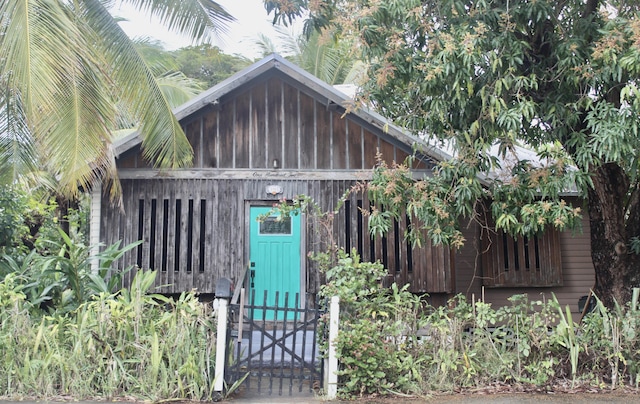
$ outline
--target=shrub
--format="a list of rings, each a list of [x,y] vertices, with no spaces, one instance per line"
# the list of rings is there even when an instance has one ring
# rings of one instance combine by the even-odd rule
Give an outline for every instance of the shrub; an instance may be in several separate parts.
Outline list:
[[[349,256],[343,251],[338,251],[338,264],[326,270],[327,283],[321,287],[321,297],[339,296],[341,300],[341,323],[336,347],[337,355],[342,364],[339,372],[340,394],[345,396],[386,393],[390,391],[409,392],[416,391],[415,384],[419,378],[418,364],[420,360],[406,353],[416,342],[415,338],[405,338],[418,327],[416,314],[419,310],[419,299],[404,288],[398,288],[395,284],[389,289],[381,287],[381,279],[387,272],[380,263],[361,262],[357,253],[354,249]]]
[[[102,293],[70,312],[39,316],[32,312],[20,285],[16,284],[12,275],[6,277],[0,284],[0,364],[0,397],[38,397],[71,396],[78,399],[93,398],[134,397],[138,399],[153,400],[178,398],[182,399],[211,400],[213,392],[213,359],[215,343],[213,319],[208,306],[199,302],[193,293],[185,293],[175,300],[148,293],[149,288],[154,282],[155,272],[140,272],[136,274],[131,289],[112,294]]]

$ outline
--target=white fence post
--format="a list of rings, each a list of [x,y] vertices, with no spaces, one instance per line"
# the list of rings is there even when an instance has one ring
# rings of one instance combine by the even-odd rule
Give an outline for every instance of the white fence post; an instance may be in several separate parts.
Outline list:
[[[222,392],[224,387],[224,378],[225,362],[227,342],[226,340],[227,336],[227,327],[228,301],[224,298],[215,299],[217,303],[218,318],[216,336],[216,353],[215,366],[214,389],[215,392]]]
[[[217,302],[218,314],[218,319],[216,341],[216,355],[215,364],[214,391],[222,395],[224,387],[224,376],[227,347],[227,324],[229,300],[232,296],[231,289],[231,280],[227,278],[220,278],[216,285],[214,306]]]
[[[326,374],[326,380],[325,387],[327,398],[331,400],[337,398],[337,389],[338,377],[337,373],[338,369],[338,360],[336,354],[336,348],[335,346],[339,328],[339,297],[334,295],[331,299],[330,312],[328,360],[327,359],[328,367]]]

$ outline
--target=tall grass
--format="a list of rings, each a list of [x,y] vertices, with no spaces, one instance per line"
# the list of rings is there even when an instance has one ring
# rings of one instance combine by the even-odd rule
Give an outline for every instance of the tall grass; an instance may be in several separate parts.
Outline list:
[[[11,398],[70,396],[77,398],[109,398],[125,396],[148,400],[179,398],[208,400],[212,398],[215,346],[215,324],[211,310],[191,293],[184,293],[176,300],[148,293],[155,277],[155,272],[138,272],[130,289],[113,294],[102,293],[68,313],[44,315],[32,308],[11,274],[0,283],[0,358],[0,395]]]
[[[426,306],[422,314],[404,313],[395,322],[389,305],[397,296],[413,303],[414,297],[381,290],[379,297],[384,298],[386,304],[376,307],[371,306],[371,300],[351,307],[350,320],[341,324],[337,347],[341,367],[339,393],[351,397],[363,394],[409,394],[426,395],[431,393],[510,386],[519,390],[550,390],[581,386],[610,389],[639,387],[640,379],[640,291],[634,291],[634,300],[627,306],[608,311],[598,300],[595,312],[589,314],[579,323],[575,323],[568,308],[560,306],[555,297],[545,301],[529,301],[525,295],[512,296],[510,305],[494,309],[488,302],[469,302],[459,295],[445,306],[435,307]]]

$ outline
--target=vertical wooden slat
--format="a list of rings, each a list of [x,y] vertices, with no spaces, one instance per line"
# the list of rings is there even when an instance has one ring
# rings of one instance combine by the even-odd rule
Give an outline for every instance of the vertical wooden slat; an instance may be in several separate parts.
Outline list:
[[[482,269],[482,275],[484,279],[484,284],[493,284],[495,277],[493,270],[497,264],[497,262],[494,256],[496,250],[495,245],[493,248],[489,248],[489,246],[494,240],[489,231],[487,230],[480,230],[480,248],[483,253],[480,260]]]
[[[193,206],[192,244],[192,250],[189,252],[192,256],[192,272],[193,286],[200,289],[203,279],[199,271],[200,267],[200,248],[201,244],[200,239],[201,233],[200,229],[202,212],[201,211],[201,192],[204,181],[202,180],[196,180],[192,194]]]
[[[288,84],[284,84],[283,89],[283,135],[284,139],[283,146],[283,157],[282,168],[295,169],[299,168],[298,161],[299,146],[298,139],[298,103],[299,91]]]
[[[344,148],[345,162],[345,168],[348,169],[351,167],[350,159],[351,155],[349,137],[349,122],[346,118],[341,116],[341,117],[344,122],[344,127],[345,135],[344,144],[345,150]]]
[[[336,245],[344,247],[346,244],[346,236],[344,222],[345,224],[345,210],[344,208],[337,211],[334,217],[334,233],[336,236]],[[345,181],[331,181],[330,183],[332,187],[332,194],[331,199],[329,202],[333,204],[329,209],[334,210],[343,189],[344,189],[345,185]]]
[[[487,232],[489,237],[491,237],[492,246],[494,247],[493,252],[494,265],[492,266],[493,274],[493,278],[495,283],[502,284],[506,281],[505,274],[505,267],[506,263],[504,259],[504,251],[505,245],[503,242],[502,235],[492,230]]]
[[[315,101],[309,96],[303,93],[299,93],[300,101],[300,126],[301,136],[299,152],[300,158],[300,169],[310,169],[315,168],[316,155],[315,154],[315,122],[314,109]]]
[[[217,266],[216,271],[218,280],[226,271],[229,271],[231,262],[230,256],[231,250],[234,246],[232,238],[231,226],[226,225],[227,221],[236,219],[232,215],[232,208],[230,205],[233,203],[231,195],[231,190],[229,188],[230,180],[220,180],[218,183],[219,187],[218,196],[219,197],[216,209],[217,216],[215,221],[216,223],[215,234],[218,236],[215,238],[217,247],[217,254],[214,258]]]
[[[167,249],[166,253],[167,273],[166,272],[167,285],[170,285],[174,283],[175,276],[174,272],[176,256],[175,255],[175,236],[176,220],[180,220],[176,218],[176,200],[175,181],[169,179],[166,183],[166,187],[165,191],[168,199],[167,226]],[[173,288],[170,286],[167,286],[162,290],[168,292]]]
[[[517,254],[519,267],[517,268],[518,276],[518,282],[521,284],[525,284],[530,282],[528,277],[529,273],[525,267],[524,244],[524,240],[522,236],[517,236],[517,249],[515,244],[514,246],[515,250],[513,255]]]
[[[218,128],[217,121],[218,111],[212,111],[203,118],[202,149],[203,153],[201,167],[204,168],[216,168],[218,163],[217,157],[218,155],[217,149],[218,143]]]
[[[380,142],[380,152],[382,155],[382,159],[390,166],[392,165],[395,160],[394,147],[393,145],[386,141],[381,139]]]
[[[364,165],[363,169],[369,169],[374,167],[376,163],[376,155],[378,151],[378,138],[374,134],[367,130],[363,128],[363,147],[364,151],[363,153]]]
[[[491,232],[491,244],[486,239],[481,243],[484,251],[482,259],[483,273],[485,277],[484,284],[488,286],[518,286],[527,287],[558,286],[562,284],[562,275],[561,268],[562,264],[559,244],[559,233],[551,229],[537,236],[538,242],[537,255],[535,244],[536,237],[530,236],[528,246],[525,246],[523,236],[518,237],[515,243],[513,237],[505,236],[503,232]],[[526,266],[525,248],[528,254],[529,270]],[[508,267],[504,260],[505,249],[508,255]],[[516,254],[519,260],[519,269],[516,269],[515,262]],[[536,258],[540,263],[536,266]]]
[[[332,153],[332,169],[347,169],[348,145],[346,134],[346,120],[337,112],[331,112],[332,122],[332,142],[333,146],[332,148],[335,152]]]
[[[380,261],[380,263],[384,264],[385,260],[387,257],[383,255],[383,240],[384,236],[379,236],[381,235],[377,234],[375,235],[374,236],[374,240],[372,241],[375,246],[374,248],[375,254],[375,259],[376,261]],[[379,205],[375,205],[379,210],[382,209]]]
[[[551,263],[550,256],[552,250],[550,248],[549,238],[550,238],[549,234],[543,234],[539,239],[539,257],[540,265],[541,269],[540,278],[544,278],[544,269],[548,269]]]
[[[270,169],[274,160],[278,160],[281,165],[283,160],[282,151],[283,138],[281,121],[282,119],[282,84],[280,80],[273,78],[268,81],[267,96],[267,129],[268,147],[267,162]]]
[[[528,266],[529,266],[528,270],[530,274],[530,279],[539,279],[540,273],[536,267],[535,252],[535,247],[534,236],[528,236],[527,239],[527,244],[525,252],[528,257]]]
[[[350,212],[351,232],[350,231],[351,248],[358,249],[358,242],[359,238],[358,233],[358,218],[360,213],[358,209],[358,195],[352,193],[349,195],[350,207],[351,205]],[[349,184],[353,186],[353,183]]]
[[[412,245],[411,241],[407,239],[407,240],[403,242],[403,246],[405,250],[405,258],[401,262],[404,272],[407,273],[407,282],[413,285],[414,280],[413,257],[413,253],[415,250]],[[405,231],[409,228],[409,217],[405,214],[402,220],[401,233],[404,240]]]
[[[328,168],[334,170],[334,130],[333,121],[334,116],[333,112],[332,112],[327,109],[327,128],[329,135],[329,163]]]
[[[188,274],[189,268],[187,268],[188,242],[188,212],[189,190],[190,181],[181,181],[176,184],[176,186],[179,190],[176,196],[176,204],[179,197],[180,203],[180,215],[175,218],[179,221],[179,226],[176,226],[176,231],[180,232],[179,254],[175,257],[177,270],[175,273],[174,284],[172,291],[175,293],[181,290],[189,290]]]
[[[149,192],[145,192],[140,195],[141,199],[144,200],[144,217],[143,234],[142,255],[142,264],[141,268],[146,270],[150,269],[150,253],[151,231],[151,201],[152,197]],[[149,191],[151,183],[147,182],[143,184],[142,183],[140,188],[144,191]]]
[[[428,240],[425,240],[421,248],[413,250],[413,272],[415,287],[422,291],[427,290],[429,286],[426,280],[426,275],[429,269],[432,265],[431,254],[431,245]],[[413,221],[417,220],[415,217]]]
[[[349,160],[348,168],[358,170],[363,169],[362,136],[362,128],[358,125],[352,121],[346,119],[348,135],[347,143],[348,147]]]
[[[366,214],[369,204],[366,193],[359,197],[357,202],[358,210],[358,248],[363,261],[370,261],[371,257],[369,253],[369,233],[368,220],[369,216]]]
[[[250,131],[252,139],[251,143],[252,153],[252,168],[269,168],[267,161],[266,147],[267,143],[266,132],[265,89],[265,84],[261,83],[252,89],[251,102],[251,129]]]
[[[250,166],[251,141],[250,132],[251,126],[249,123],[251,100],[251,92],[247,91],[236,97],[234,113],[234,134],[235,154],[236,158],[235,165],[236,168],[249,168]]]
[[[387,269],[391,279],[395,280],[396,276],[396,254],[395,245],[396,237],[393,219],[392,220],[390,229],[386,236],[386,240]],[[401,280],[397,280],[399,284],[403,285],[402,284]]]
[[[427,244],[430,246],[427,250],[427,262],[430,264],[425,268],[423,289],[431,289],[436,283],[436,275],[434,270],[433,272],[433,268],[437,268],[438,262],[438,249],[432,244]]]
[[[158,201],[159,220],[158,231],[158,246],[159,254],[157,262],[158,262],[158,272],[156,279],[157,284],[164,285],[169,282],[167,273],[168,257],[167,255],[168,251],[170,233],[169,231],[168,224],[170,204],[167,195],[168,190],[167,181],[161,181],[158,186],[159,191],[162,196]]]
[[[302,165],[302,138],[301,105],[301,92],[297,90],[296,95],[296,120],[297,124],[296,129],[297,143],[299,146],[296,154],[297,158],[296,167],[300,169]]]
[[[194,155],[194,160],[193,162],[195,167],[200,167],[202,163],[200,160],[202,145],[200,142],[201,134],[201,126],[202,118],[198,118],[187,124],[184,130],[186,136],[193,149]]]
[[[233,140],[233,115],[234,107],[233,102],[227,102],[220,104],[220,110],[218,113],[218,123],[217,127],[218,131],[218,141],[219,147],[217,148],[219,152],[218,159],[219,164],[218,165],[219,168],[233,168],[233,162],[234,147]]]
[[[205,269],[204,276],[207,281],[206,288],[207,292],[212,293],[215,289],[215,284],[219,278],[220,267],[218,258],[222,252],[220,249],[220,239],[217,232],[220,211],[218,208],[220,201],[218,187],[219,181],[215,180],[207,180],[206,193],[204,197],[207,201],[205,241],[205,260],[204,267]]]
[[[316,136],[317,146],[317,169],[331,169],[331,129],[329,125],[330,117],[330,112],[327,111],[326,107],[316,102],[316,124],[317,132]]]
[[[318,246],[317,240],[318,240],[316,223],[316,219],[312,216],[307,218],[306,225],[306,230],[305,241],[307,248],[307,253],[315,253],[319,251],[321,247]],[[307,276],[306,281],[308,290],[311,294],[317,292],[319,286],[316,281],[319,277],[318,266],[316,262],[312,260],[307,260]],[[315,198],[317,194],[315,190],[317,181],[309,181],[306,185],[306,194]]]
[[[397,163],[401,164],[404,163],[409,154],[403,150],[397,148],[395,153],[396,157],[395,156]]]
[[[149,181],[152,188],[152,209],[151,214],[154,225],[152,231],[153,240],[151,243],[152,252],[150,254],[150,260],[152,257],[152,264],[150,261],[150,268],[159,272],[161,260],[161,255],[162,247],[161,243],[162,219],[161,212],[162,196],[161,182],[157,180]]]
[[[244,252],[245,232],[243,226],[232,226],[231,237],[225,241],[231,245],[230,258],[228,266],[220,269],[227,274],[231,274],[232,281],[237,282],[239,274],[241,274],[244,264]],[[244,201],[243,196],[236,186],[230,186],[230,193],[231,201],[229,223],[244,223]]]
[[[404,285],[408,283],[408,275],[406,271],[406,261],[404,245],[402,231],[402,220],[403,214],[400,220],[394,222],[394,229],[395,237],[393,245],[394,251],[394,269],[395,273],[400,275],[400,284]]]
[[[121,215],[120,220],[120,225],[123,230],[122,232],[123,238],[123,245],[128,245],[136,241],[136,237],[134,233],[136,227],[131,223],[132,217],[137,221],[137,214],[130,214],[126,215]],[[123,192],[123,206],[124,212],[137,212],[137,207],[134,201],[136,194],[134,191],[134,180],[129,180],[122,184]],[[132,266],[136,261],[136,249],[130,249],[124,256],[125,262]],[[128,277],[128,284],[131,284],[131,281],[136,274],[137,268],[135,267],[127,273]]]

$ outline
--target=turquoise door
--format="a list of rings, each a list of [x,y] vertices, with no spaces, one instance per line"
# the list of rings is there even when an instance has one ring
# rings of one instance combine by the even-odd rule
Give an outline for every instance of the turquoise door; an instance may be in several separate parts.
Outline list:
[[[275,292],[279,291],[278,306],[285,307],[285,293],[289,292],[288,307],[295,307],[295,295],[300,292],[301,253],[300,216],[292,216],[286,219],[282,219],[277,215],[272,215],[261,221],[258,221],[259,216],[270,213],[271,207],[250,207],[250,267],[251,287],[255,292],[255,304],[263,304],[265,290],[267,293],[267,306],[275,306]],[[274,313],[267,310],[266,319],[274,320]],[[262,310],[257,310],[254,314],[254,318],[262,318]],[[279,319],[284,317],[281,313]],[[293,318],[293,313],[288,317]]]

